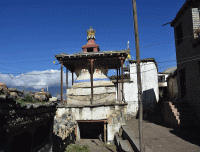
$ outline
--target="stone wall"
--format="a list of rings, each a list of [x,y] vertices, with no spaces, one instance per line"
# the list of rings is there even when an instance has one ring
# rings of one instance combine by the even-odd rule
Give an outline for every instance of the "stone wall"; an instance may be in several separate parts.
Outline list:
[[[73,132],[75,128],[76,123],[77,124],[76,120],[75,120],[73,115],[70,113],[64,113],[60,115],[57,114],[54,118],[54,126],[53,130],[54,134],[62,138],[62,140],[63,140],[69,136],[69,134]]]
[[[45,150],[46,152],[50,152],[52,148],[53,119],[55,115],[56,109],[56,104],[52,103],[38,104],[25,104],[23,107],[18,103],[11,98],[5,95],[5,97],[0,96],[0,118],[1,122],[0,129],[0,150],[5,152],[17,150],[15,151],[29,151],[34,152],[39,150],[41,151]]]
[[[56,114],[54,126],[54,132],[63,139],[66,138],[70,131],[73,131],[75,127],[77,128],[76,133],[77,139],[81,138],[80,137],[80,130],[77,121],[87,121],[87,120],[92,122],[92,120],[105,120],[108,122],[107,125],[107,139],[105,140],[112,141],[114,140],[114,134],[120,130],[118,129],[122,126],[120,125],[125,125],[125,120],[126,108],[127,104],[118,104],[114,105],[109,105],[105,106],[102,105],[90,107],[91,106],[85,107],[69,107],[65,106],[61,107],[62,106],[58,107]]]
[[[108,122],[107,127],[107,140],[111,142],[113,142],[115,133],[118,132],[119,132],[120,127],[123,125],[125,125],[125,118],[123,113],[122,116],[119,112],[118,114],[111,114],[108,119],[107,122]]]

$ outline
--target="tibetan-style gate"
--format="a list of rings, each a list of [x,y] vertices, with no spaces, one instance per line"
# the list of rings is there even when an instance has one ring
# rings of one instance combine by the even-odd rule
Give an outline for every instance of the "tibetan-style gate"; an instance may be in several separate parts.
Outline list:
[[[55,55],[57,59],[61,64],[61,100],[65,107],[65,112],[70,112],[75,115],[77,122],[76,130],[77,140],[81,139],[80,138],[81,130],[78,125],[86,126],[88,125],[82,125],[82,123],[95,122],[100,121],[104,123],[104,132],[107,130],[107,135],[104,133],[104,141],[112,141],[114,138],[114,134],[117,130],[111,133],[110,132],[114,128],[119,128],[121,124],[125,124],[124,117],[125,111],[127,103],[124,101],[123,94],[123,64],[129,52],[130,51],[125,50],[121,51],[104,51],[100,52],[100,48],[95,42],[95,31],[91,27],[87,32],[87,38],[88,42],[86,45],[82,46],[83,52],[79,53],[69,54],[63,53]],[[64,104],[63,97],[63,79],[62,75],[63,71],[63,64],[72,74],[72,85],[70,89],[68,89],[68,84],[67,85],[67,103]],[[117,83],[122,84],[120,85],[117,84],[117,89],[107,76],[108,69],[117,69]],[[73,83],[73,75],[75,71],[77,78]],[[121,80],[118,80],[118,74],[120,74],[120,67],[121,69]],[[68,83],[68,73],[66,73],[66,82]],[[116,91],[117,93],[117,100],[116,97]],[[119,125],[118,127],[115,125]]]

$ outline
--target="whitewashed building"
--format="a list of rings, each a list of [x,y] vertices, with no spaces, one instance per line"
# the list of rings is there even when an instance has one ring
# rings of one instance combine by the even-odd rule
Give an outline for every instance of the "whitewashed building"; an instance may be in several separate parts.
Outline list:
[[[152,58],[150,59],[142,59],[140,64],[141,70],[141,78],[142,88],[143,94],[142,92],[143,102],[143,106],[144,112],[145,114],[148,110],[152,111],[156,103],[158,102],[159,98],[158,78],[158,70],[157,65],[155,61],[156,60]],[[125,79],[124,82],[124,97],[126,102],[128,103],[127,108],[126,114],[133,116],[136,116],[138,111],[138,95],[137,76],[136,62],[135,60],[131,60],[129,61],[130,65],[130,70],[126,68],[124,68],[125,72],[124,77],[128,79]],[[111,76],[112,81],[115,83],[116,81],[113,76],[112,78]],[[130,76],[127,76],[127,74],[130,74]]]

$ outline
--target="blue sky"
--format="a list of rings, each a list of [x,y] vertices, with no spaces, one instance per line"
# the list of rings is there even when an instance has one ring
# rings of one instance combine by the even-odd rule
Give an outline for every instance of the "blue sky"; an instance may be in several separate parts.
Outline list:
[[[5,73],[3,77],[1,74],[0,82],[12,84],[23,85],[31,82],[37,85],[42,84],[46,85],[47,83],[56,84],[60,82],[60,75],[59,73],[60,65],[53,64],[54,58],[56,54],[65,53],[72,54],[81,51],[81,47],[87,43],[87,38],[86,31],[91,25],[96,31],[96,42],[100,47],[100,51],[115,50],[122,50],[127,48],[127,41],[130,40],[130,50],[132,59],[136,59],[134,30],[132,4],[131,0],[103,0],[99,1],[89,0],[75,0],[71,1],[63,0],[39,0],[30,1],[14,0],[2,1],[0,7],[0,73]],[[137,8],[140,46],[140,55],[141,59],[150,58],[154,58],[158,64],[158,71],[161,72],[170,67],[176,66],[176,57],[174,35],[174,30],[170,25],[162,26],[164,24],[172,21],[183,4],[185,0],[152,1],[146,0],[141,1],[137,0]],[[31,74],[25,77],[27,82],[25,82],[20,73]],[[57,73],[59,74],[47,74],[39,75],[42,73]],[[113,75],[112,70],[107,75]],[[30,75],[34,73],[38,75]],[[163,62],[165,61],[172,61],[170,62]],[[71,74],[68,76],[71,78]]]

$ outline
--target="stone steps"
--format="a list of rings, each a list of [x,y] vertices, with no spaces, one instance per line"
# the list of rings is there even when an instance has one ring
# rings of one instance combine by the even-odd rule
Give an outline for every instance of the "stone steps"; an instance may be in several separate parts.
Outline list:
[[[134,150],[133,150],[131,145],[128,140],[123,140],[122,137],[121,138],[117,132],[115,135],[114,141],[115,139],[115,145],[117,146],[117,150],[120,152],[134,152]]]
[[[165,118],[168,123],[170,123],[171,127],[185,128],[185,127],[188,128],[189,126],[194,127],[192,126],[196,126],[196,119],[195,115],[192,111],[188,103],[186,102],[169,102],[169,103],[165,105],[170,107],[166,107],[167,115]]]
[[[119,131],[119,133],[116,133],[114,139],[115,145],[117,146],[117,150],[120,152],[138,152],[140,151],[139,142],[138,136],[137,138],[135,134],[128,126],[124,125],[122,125],[122,126]],[[147,146],[144,147],[144,152],[154,152]]]

